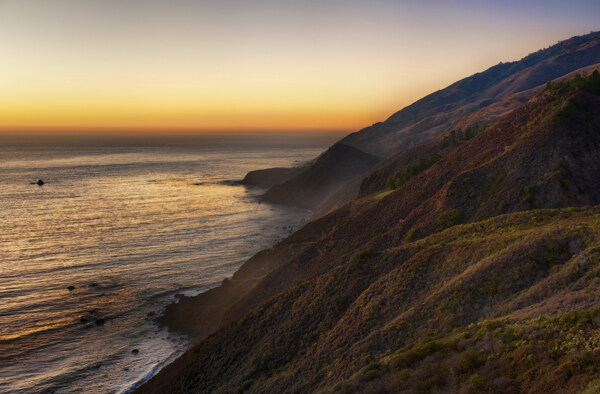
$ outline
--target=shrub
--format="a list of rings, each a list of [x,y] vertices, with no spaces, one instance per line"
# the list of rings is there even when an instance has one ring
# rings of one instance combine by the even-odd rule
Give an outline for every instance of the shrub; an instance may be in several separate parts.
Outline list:
[[[442,158],[439,154],[434,153],[418,159],[414,162],[408,165],[404,166],[399,169],[388,179],[387,184],[388,189],[395,189],[401,186],[417,175],[429,168],[438,161]]]
[[[240,385],[237,391],[240,394],[245,392],[249,390],[253,383],[253,381],[251,380],[246,380]]]
[[[558,96],[565,95],[576,91],[583,90],[595,94],[600,94],[600,75],[596,69],[591,75],[587,76],[585,75],[577,74],[572,78],[564,81],[547,83],[545,90]]]
[[[487,128],[488,124],[472,124],[463,130],[462,128],[457,130],[451,130],[448,134],[443,137],[441,144],[442,149],[450,146],[454,147],[458,146],[464,142],[469,140],[477,135]]]
[[[438,216],[437,220],[437,224],[443,228],[448,228],[462,223],[463,219],[463,214],[459,210],[455,209],[451,209],[443,212]]]
[[[486,381],[483,377],[477,374],[473,374],[467,381],[469,385],[475,389],[480,390],[484,387]]]
[[[352,255],[349,260],[350,263],[355,263],[355,262],[368,260],[373,257],[375,256],[375,252],[372,248],[368,248],[357,252]]]
[[[484,353],[475,348],[470,348],[464,351],[463,351],[460,357],[459,362],[461,372],[465,373],[473,371],[480,367],[485,361],[486,358]]]
[[[571,175],[572,172],[567,161],[563,159],[563,160],[558,161],[556,165],[556,168],[565,176]]]
[[[534,208],[536,206],[535,205],[536,185],[530,185],[529,186],[525,186],[523,189],[523,193],[525,194],[526,198],[527,201],[530,206],[530,208]]]
[[[416,230],[415,228],[410,228],[412,229],[408,230],[405,236],[406,241],[411,242],[415,239],[414,238]]]
[[[582,327],[590,322],[594,316],[593,312],[583,309],[579,309],[577,310],[571,311],[563,314],[557,317],[558,322],[568,326]]]

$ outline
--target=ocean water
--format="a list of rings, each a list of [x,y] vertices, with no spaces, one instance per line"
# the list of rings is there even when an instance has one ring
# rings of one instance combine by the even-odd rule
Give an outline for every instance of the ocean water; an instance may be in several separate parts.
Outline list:
[[[264,203],[257,198],[262,190],[237,184],[247,171],[261,168],[296,165],[316,157],[339,136],[235,136],[219,136],[128,138],[36,138],[0,140],[0,392],[22,393],[37,392],[127,392],[181,353],[189,344],[187,339],[158,327],[153,319],[179,293],[196,294],[217,285],[256,252],[272,245],[307,219],[309,211]],[[39,179],[45,180],[43,187],[32,183]]]

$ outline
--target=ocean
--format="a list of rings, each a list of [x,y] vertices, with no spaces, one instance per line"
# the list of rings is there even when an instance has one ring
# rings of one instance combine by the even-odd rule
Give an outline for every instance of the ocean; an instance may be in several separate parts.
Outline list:
[[[113,393],[130,391],[184,351],[190,345],[188,339],[158,326],[153,320],[179,293],[194,295],[218,285],[253,254],[272,245],[297,228],[311,214],[305,210],[260,202],[258,197],[263,190],[237,184],[249,170],[281,166],[296,166],[316,157],[340,135],[214,135],[133,137],[56,137],[0,138],[0,392],[23,393],[35,392],[60,393],[88,392]],[[39,178],[46,182],[41,186],[35,184]]]

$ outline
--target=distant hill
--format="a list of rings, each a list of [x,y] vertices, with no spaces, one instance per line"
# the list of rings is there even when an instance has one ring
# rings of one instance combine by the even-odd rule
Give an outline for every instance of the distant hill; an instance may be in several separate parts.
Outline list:
[[[408,165],[420,157],[429,154],[439,154],[444,155],[452,151],[454,147],[444,146],[443,141],[452,132],[461,132],[470,129],[477,129],[490,124],[501,117],[508,114],[545,89],[546,85],[542,85],[507,97],[502,100],[487,107],[473,111],[458,119],[443,133],[438,137],[430,138],[407,149],[401,151],[380,163],[370,171],[361,181],[358,197],[362,197],[386,189],[388,179],[398,168]],[[558,82],[565,79],[573,78],[575,74],[590,74],[600,69],[600,63],[580,69],[554,80]]]
[[[139,392],[491,392],[597,392],[600,388],[600,203],[600,75],[597,71],[545,85],[534,97],[493,122],[474,129],[453,129],[428,139],[399,161],[386,182],[386,189],[365,195],[310,223],[288,239],[248,261],[226,285],[207,295],[185,300],[180,319],[194,315],[195,324],[203,324],[202,308],[195,309],[194,304],[214,305],[221,290],[230,295],[229,302],[221,302],[217,316],[210,312],[203,317],[216,321],[211,334],[142,387]]]
[[[366,128],[344,138],[340,142],[381,157],[387,157],[428,137],[438,134],[450,126],[451,122],[469,112],[489,105],[513,94],[534,88],[570,72],[591,65],[600,63],[600,32],[594,32],[587,35],[574,37],[529,55],[518,61],[506,63],[501,63],[486,70],[452,84],[446,88],[433,93],[397,112],[385,121]]]
[[[247,174],[240,183],[246,185],[267,188],[282,184],[303,172],[307,168],[301,167],[295,167],[291,168],[273,168],[256,170],[248,172]]]
[[[456,121],[473,112],[501,102],[507,107],[502,112],[496,104],[496,117],[506,113],[530,98],[535,94],[535,90],[526,92],[537,87],[540,88],[547,82],[574,71],[600,62],[600,32],[595,32],[583,36],[575,37],[529,55],[519,61],[498,64],[485,71],[466,78],[423,98],[399,111],[383,122],[377,123],[358,132],[350,134],[338,143],[352,147],[381,159],[385,159],[405,150],[424,140],[444,134]],[[354,173],[350,162],[332,158],[336,163],[335,169],[336,175],[329,176],[325,167],[317,171],[320,179],[345,179],[349,186],[337,183],[333,186],[325,182],[314,183],[312,178],[306,176],[289,182],[275,191],[266,195],[268,201],[287,203],[308,207],[316,211],[318,217],[356,197],[364,172]],[[282,197],[299,194],[303,195],[303,201],[292,202]],[[346,176],[340,176],[340,169],[349,168]],[[331,193],[331,189],[344,191],[341,196]],[[326,152],[321,156],[325,161],[330,153]]]
[[[379,162],[379,158],[348,145],[337,143],[332,146],[304,171],[284,183],[271,187],[263,196],[264,200],[308,208],[314,208],[331,195],[335,195],[340,187],[352,179],[359,177]]]

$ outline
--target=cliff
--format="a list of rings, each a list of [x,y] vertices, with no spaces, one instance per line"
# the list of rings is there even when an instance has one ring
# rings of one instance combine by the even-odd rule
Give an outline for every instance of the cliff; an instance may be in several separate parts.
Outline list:
[[[517,84],[535,80],[536,68],[509,83],[502,84],[508,106],[484,114],[485,106],[463,114],[442,130],[383,161],[368,155],[355,170],[365,177],[360,197],[314,220],[283,242],[249,260],[227,284],[209,294],[182,301],[181,311],[174,305],[171,319],[179,319],[187,332],[200,332],[198,344],[140,388],[140,392],[532,392],[598,390],[600,378],[600,289],[598,285],[600,252],[600,76],[597,71],[534,87],[528,99],[514,95]],[[586,60],[597,43],[597,33],[585,37],[570,40],[528,58],[521,71],[544,62],[545,66],[579,51]],[[337,147],[314,162],[324,168],[344,165],[328,158],[341,151],[340,159],[367,155],[364,151]],[[511,68],[496,69],[500,81]],[[363,169],[372,160],[375,172]],[[296,191],[311,178],[295,184]],[[480,91],[490,90],[482,81]],[[315,189],[324,189],[327,180]]]

